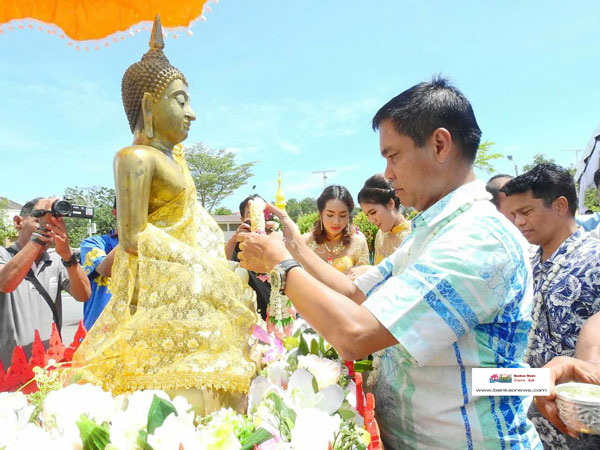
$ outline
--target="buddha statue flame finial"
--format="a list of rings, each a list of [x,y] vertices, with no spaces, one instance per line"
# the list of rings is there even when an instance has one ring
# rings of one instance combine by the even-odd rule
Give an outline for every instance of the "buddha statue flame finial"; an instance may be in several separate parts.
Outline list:
[[[188,86],[188,83],[184,75],[176,68],[172,66],[163,52],[164,44],[162,28],[159,15],[157,14],[153,27],[148,51],[142,57],[141,61],[132,64],[125,73],[122,80],[122,100],[132,133],[135,132],[140,116],[142,100],[145,93],[150,93],[154,99],[158,99],[173,80],[180,79]]]

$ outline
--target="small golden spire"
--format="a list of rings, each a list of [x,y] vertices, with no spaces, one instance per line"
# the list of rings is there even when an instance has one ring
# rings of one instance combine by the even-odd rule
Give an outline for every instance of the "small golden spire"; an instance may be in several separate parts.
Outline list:
[[[164,49],[165,44],[164,43],[162,27],[159,14],[157,14],[153,26],[151,36],[149,43],[149,47],[152,49],[160,49],[160,50]]]
[[[286,204],[284,195],[281,189],[281,173],[282,172],[278,171],[278,187],[275,196],[275,206],[279,208],[280,209],[285,210],[285,208]]]

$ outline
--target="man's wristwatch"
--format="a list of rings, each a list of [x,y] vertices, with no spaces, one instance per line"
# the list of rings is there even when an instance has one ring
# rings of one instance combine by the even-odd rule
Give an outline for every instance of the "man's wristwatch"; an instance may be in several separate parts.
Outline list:
[[[76,254],[72,254],[71,258],[68,260],[61,259],[64,266],[68,268],[74,265],[79,263],[79,259],[77,255]]]
[[[285,287],[287,275],[288,271],[295,267],[304,268],[300,263],[293,259],[288,259],[282,261],[273,267],[269,274],[269,280],[271,285],[271,289],[278,291],[283,294]]]

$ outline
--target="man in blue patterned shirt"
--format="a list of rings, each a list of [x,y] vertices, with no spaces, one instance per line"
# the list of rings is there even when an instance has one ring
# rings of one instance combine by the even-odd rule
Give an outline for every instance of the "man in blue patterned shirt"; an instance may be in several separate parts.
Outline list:
[[[578,227],[575,218],[577,196],[573,178],[566,169],[554,164],[539,164],[527,172],[511,180],[500,190],[507,195],[507,205],[515,224],[530,243],[541,246],[532,260],[534,287],[533,321],[528,340],[527,360],[532,367],[541,367],[557,356],[573,356],[578,336],[583,323],[600,309],[600,242]],[[532,407],[530,414],[544,443],[548,448],[559,449],[589,448],[589,436],[578,441],[559,432]]]
[[[380,136],[380,152],[386,163],[385,177],[393,181],[396,194],[402,204],[423,211],[413,221],[412,233],[394,253],[353,282],[322,260],[304,243],[283,211],[270,207],[280,218],[284,227],[285,245],[277,235],[239,234],[241,266],[260,272],[271,271],[272,280],[280,278],[284,292],[307,322],[336,348],[345,360],[359,359],[377,351],[378,373],[372,375],[375,379],[376,412],[385,446],[390,449],[541,449],[541,441],[525,414],[532,398],[513,396],[474,396],[471,390],[471,367],[521,367],[531,318],[531,268],[526,256],[526,243],[515,227],[491,204],[483,183],[476,181],[473,166],[481,135],[470,103],[462,93],[443,79],[436,78],[429,83],[421,83],[403,92],[381,108],[372,121]],[[292,257],[303,264],[304,270],[293,261]]]

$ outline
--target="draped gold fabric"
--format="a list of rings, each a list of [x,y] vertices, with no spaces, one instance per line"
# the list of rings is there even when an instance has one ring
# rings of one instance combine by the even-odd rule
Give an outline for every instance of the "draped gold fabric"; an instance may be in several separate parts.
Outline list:
[[[197,204],[195,187],[182,155],[176,153],[175,158],[182,168],[187,186],[182,193],[150,215],[147,226],[139,237],[138,256],[130,255],[118,248],[112,271],[112,299],[75,354],[74,361],[85,379],[118,393],[142,389],[209,389],[240,393],[247,392],[256,367],[247,356],[247,339],[257,316],[249,309],[247,293],[240,279],[230,268],[224,256],[223,233],[207,212]],[[136,307],[131,307],[137,280],[139,284]]]
[[[384,232],[380,230],[377,232],[374,245],[375,251],[375,257],[374,261],[375,265],[379,264],[382,260],[393,253],[409,235],[411,230],[411,224],[409,221],[405,221],[395,227],[389,232]]]

